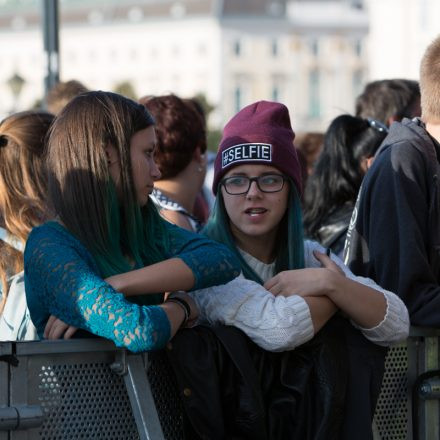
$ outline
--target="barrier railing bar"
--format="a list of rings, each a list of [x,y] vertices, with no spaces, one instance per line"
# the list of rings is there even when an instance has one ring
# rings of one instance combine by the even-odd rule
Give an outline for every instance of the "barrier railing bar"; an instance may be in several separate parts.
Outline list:
[[[113,342],[105,339],[93,338],[87,339],[53,340],[31,341],[24,341],[16,344],[16,355],[31,355],[54,354],[80,352],[97,352],[123,350],[115,346]]]
[[[129,355],[126,357],[127,367],[127,374],[123,375],[138,431],[141,440],[164,440],[164,437],[149,383],[147,378],[146,371],[141,355]]]

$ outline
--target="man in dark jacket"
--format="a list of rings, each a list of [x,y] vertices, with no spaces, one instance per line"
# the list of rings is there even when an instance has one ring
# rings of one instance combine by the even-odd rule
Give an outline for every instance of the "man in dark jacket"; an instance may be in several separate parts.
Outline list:
[[[420,82],[422,118],[393,123],[362,185],[356,210],[353,215],[347,239],[345,260],[355,274],[371,277],[383,287],[397,293],[408,306],[412,325],[435,327],[440,327],[440,181],[440,168],[438,159],[440,152],[440,36],[427,49],[421,63]]]
[[[440,190],[439,143],[426,129],[430,126],[418,119],[412,120],[406,119],[399,123],[394,123],[377,156],[373,165],[365,179],[360,194],[359,205],[348,234],[346,249],[350,269],[355,273],[372,278],[384,288],[395,292],[403,299],[409,310],[412,325],[431,327],[440,327],[440,260],[439,256],[440,244],[439,236],[440,228]]]
[[[420,83],[422,118],[392,123],[389,132],[363,182],[347,233],[344,261],[355,274],[372,278],[383,287],[398,294],[408,307],[412,325],[440,327],[440,167],[438,158],[440,153],[440,36],[427,49],[421,64]],[[382,377],[385,352],[381,353],[377,348],[360,341],[351,350],[349,371],[361,371],[362,375],[351,376],[349,389],[355,401],[357,391],[370,389],[370,409],[374,410]],[[363,349],[371,363],[367,368],[359,361]],[[359,406],[355,409],[348,419],[355,420],[359,415]]]

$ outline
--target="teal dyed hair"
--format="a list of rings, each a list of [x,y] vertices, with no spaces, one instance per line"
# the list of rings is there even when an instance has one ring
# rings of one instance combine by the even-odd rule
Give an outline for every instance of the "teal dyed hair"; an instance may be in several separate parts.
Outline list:
[[[304,268],[304,242],[301,207],[300,200],[292,180],[288,178],[290,188],[289,193],[287,210],[279,225],[276,242],[276,249],[275,272],[278,273],[284,270]],[[238,250],[233,236],[231,232],[229,218],[225,208],[222,191],[218,187],[217,197],[215,205],[208,221],[202,232],[204,234],[210,238],[224,244],[231,249],[240,261],[242,270],[245,277],[261,284],[264,284],[259,276],[245,261]]]
[[[103,277],[129,271],[133,268],[126,257],[130,258],[137,268],[160,261],[167,257],[169,238],[165,224],[151,201],[141,208],[138,202],[132,174],[131,152],[131,140],[134,134],[154,125],[154,120],[144,106],[115,93],[99,91],[91,91],[78,96],[68,103],[53,123],[48,144],[48,176],[50,200],[59,219],[74,236],[87,247],[95,259]],[[114,147],[118,155],[120,166],[118,189],[121,193],[121,198],[117,196],[116,189],[110,174],[106,146]]]
[[[98,265],[101,274],[104,278],[113,275],[129,271],[134,269],[124,254],[128,254],[133,258],[135,267],[143,267],[167,259],[164,250],[169,248],[169,237],[162,218],[159,214],[154,204],[150,201],[143,207],[133,204],[122,209],[118,201],[114,185],[111,181],[109,189],[107,222],[108,228],[108,238],[106,242],[106,249],[102,251],[96,246],[91,247],[91,251]]]

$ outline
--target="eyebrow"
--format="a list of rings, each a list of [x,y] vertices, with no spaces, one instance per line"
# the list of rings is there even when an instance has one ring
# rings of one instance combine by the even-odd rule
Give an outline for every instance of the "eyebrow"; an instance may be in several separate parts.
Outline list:
[[[282,175],[278,172],[274,171],[267,171],[269,172],[264,172],[254,177],[257,177],[269,175]],[[240,172],[236,172],[238,173],[234,173],[227,177],[241,176],[248,177],[249,177],[249,175],[248,173]]]

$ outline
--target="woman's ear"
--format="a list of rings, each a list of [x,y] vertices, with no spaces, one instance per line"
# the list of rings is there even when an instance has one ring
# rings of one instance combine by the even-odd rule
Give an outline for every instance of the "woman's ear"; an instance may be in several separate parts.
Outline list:
[[[203,153],[201,153],[201,150],[199,146],[197,146],[194,151],[193,156],[193,157],[199,164],[203,166],[206,165],[206,155]]]
[[[204,153],[201,153],[201,150],[199,146],[197,146],[194,151],[193,155],[193,159],[197,165],[197,171],[200,173],[204,171],[206,174],[206,168],[207,164],[206,157]]]
[[[105,148],[105,155],[106,153],[107,162],[109,166],[119,161],[119,158],[118,153],[116,149],[112,144],[108,143]]]

